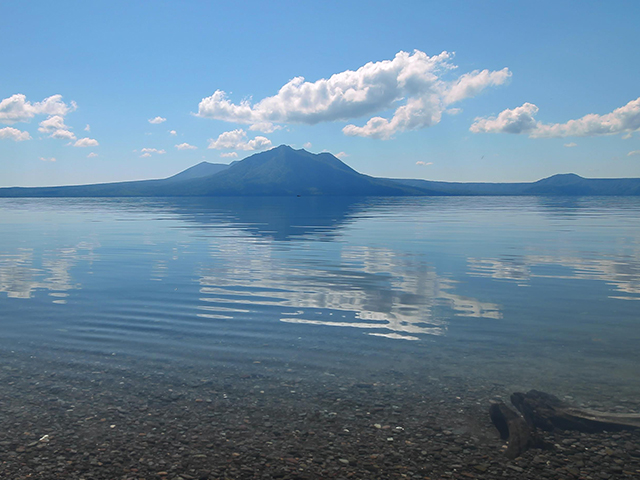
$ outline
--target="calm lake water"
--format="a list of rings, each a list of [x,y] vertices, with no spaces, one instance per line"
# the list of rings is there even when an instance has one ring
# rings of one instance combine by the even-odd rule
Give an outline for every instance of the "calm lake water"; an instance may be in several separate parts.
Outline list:
[[[61,359],[71,364],[97,364],[117,361],[136,369],[163,368],[174,373],[215,366],[250,371],[260,368],[274,377],[295,370],[312,375],[346,375],[366,379],[409,372],[429,378],[465,378],[469,383],[502,385],[505,391],[537,388],[582,399],[616,402],[640,396],[640,198],[589,198],[451,198],[231,198],[209,199],[0,199],[0,352]]]

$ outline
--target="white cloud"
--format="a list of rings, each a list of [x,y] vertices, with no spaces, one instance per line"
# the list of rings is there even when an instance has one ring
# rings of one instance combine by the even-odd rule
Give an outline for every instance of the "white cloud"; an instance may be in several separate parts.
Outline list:
[[[56,158],[52,157],[48,158],[43,157],[39,157],[39,158],[41,161],[50,162],[56,162]]]
[[[175,145],[175,149],[176,148],[179,150],[192,150],[197,149],[197,147],[189,144],[187,143],[183,143],[181,144]]]
[[[89,147],[98,146],[99,144],[97,140],[86,137],[76,141],[73,146],[76,147]]]
[[[92,152],[87,155],[87,158],[93,158],[98,157],[98,154],[94,152]]]
[[[253,139],[247,141],[247,135],[245,131],[241,129],[221,133],[216,140],[210,139],[208,149],[231,150],[241,150],[245,151],[258,150],[263,150],[272,146],[271,142],[268,138],[261,136],[257,136]]]
[[[292,123],[315,124],[322,122],[354,119],[395,108],[395,113],[390,120],[378,116],[372,118],[363,126],[348,125],[342,130],[345,134],[387,139],[397,132],[428,127],[438,123],[442,113],[451,104],[476,95],[487,87],[505,83],[511,75],[507,68],[491,72],[486,70],[467,73],[452,81],[442,80],[443,76],[456,67],[449,61],[453,55],[447,52],[431,57],[416,49],[412,54],[400,51],[394,59],[368,63],[355,71],[347,70],[313,82],[306,82],[303,77],[295,77],[282,87],[276,95],[267,97],[252,105],[247,99],[236,105],[228,100],[225,92],[220,90],[200,101],[197,116],[256,126],[265,123]]]
[[[261,122],[251,125],[248,130],[254,131],[258,131],[264,133],[271,133],[275,131],[284,128],[279,125],[275,125],[270,122]]]
[[[349,155],[342,151],[334,155],[336,157],[340,159],[342,159],[348,157]]]
[[[306,142],[303,146],[304,149],[308,149],[312,148],[312,143],[310,142]]]
[[[577,147],[577,144],[573,142],[569,143],[564,144],[564,147],[570,148]]]
[[[90,132],[91,130],[91,128],[89,124],[87,124],[84,129],[84,131]]]
[[[469,130],[475,133],[513,133],[517,134],[524,133],[530,133],[538,126],[534,117],[538,111],[538,107],[530,103],[526,103],[514,109],[507,109],[501,112],[498,117],[480,118],[476,118],[474,123],[471,126]]]
[[[170,130],[169,133],[172,136],[176,136],[177,134],[176,130]]]
[[[628,135],[640,130],[640,98],[628,102],[624,107],[618,108],[607,114],[602,115],[596,114],[589,114],[582,117],[565,123],[545,124],[538,122],[534,118],[538,111],[538,106],[526,102],[523,106],[513,109],[506,109],[496,117],[484,118],[477,118],[470,129],[474,133],[505,133],[528,134],[532,138],[561,138],[573,136],[582,137],[622,134]]]
[[[416,161],[416,165],[421,166],[426,166],[433,165],[433,162]]]
[[[25,122],[37,115],[45,115],[49,116],[58,115],[63,116],[77,108],[75,101],[68,104],[62,101],[62,96],[58,94],[46,98],[41,102],[32,103],[26,100],[26,96],[22,94],[15,94],[0,101],[0,123],[11,124],[18,122]]]
[[[0,139],[8,139],[13,140],[17,142],[21,141],[30,140],[31,138],[30,134],[26,131],[22,131],[18,129],[10,127],[7,127],[0,129]]]
[[[483,90],[489,86],[503,85],[511,76],[511,73],[506,67],[498,71],[490,71],[486,69],[481,71],[474,71],[469,73],[465,73],[449,85],[446,92],[445,101],[447,105],[453,104],[465,99],[477,96]]]
[[[163,149],[149,148],[143,148],[139,151],[143,154],[139,155],[142,157],[150,157],[153,153],[161,155],[166,153],[167,152]]]
[[[166,118],[160,117],[162,116],[158,116],[154,118],[148,120],[149,123],[154,124],[160,124],[166,121]]]
[[[74,133],[70,131],[70,127],[65,124],[63,116],[55,115],[41,122],[38,131],[49,134],[49,137],[53,138],[71,140],[77,139]]]
[[[238,156],[239,155],[235,152],[225,152],[227,153],[222,153],[221,152],[220,157],[225,158],[237,158]]]
[[[634,150],[636,151],[631,151],[626,155],[629,156],[640,155],[640,150]]]

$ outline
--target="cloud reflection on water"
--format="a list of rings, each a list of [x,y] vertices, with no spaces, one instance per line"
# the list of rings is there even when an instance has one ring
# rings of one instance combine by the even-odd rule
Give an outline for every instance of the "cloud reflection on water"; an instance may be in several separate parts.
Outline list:
[[[556,256],[550,255],[525,255],[508,258],[468,258],[469,275],[512,281],[524,286],[528,285],[532,278],[550,278],[574,280],[595,280],[604,281],[622,295],[610,295],[609,298],[628,300],[640,300],[640,255],[623,255],[618,258],[590,258],[573,254],[565,254],[561,253]],[[538,267],[547,267],[549,266],[564,267],[563,273],[554,274],[537,271]]]
[[[48,290],[53,303],[64,304],[69,290],[80,289],[82,285],[73,279],[70,271],[78,262],[83,260],[92,261],[96,259],[94,252],[95,245],[85,242],[81,242],[75,246],[58,248],[54,250],[47,250],[38,255],[33,248],[17,248],[14,253],[6,253],[0,252],[0,292],[6,293],[9,298],[26,299],[32,298],[37,290]]]
[[[397,339],[417,340],[416,334],[445,335],[452,309],[454,315],[501,319],[500,306],[455,294],[456,282],[438,275],[422,256],[397,252],[389,249],[360,246],[344,247],[337,258],[314,262],[307,258],[280,258],[269,244],[257,242],[235,242],[223,246],[217,238],[214,255],[220,265],[204,269],[200,279],[202,299],[201,316],[213,318],[232,318],[234,313],[244,313],[265,305],[273,305],[281,309],[280,321],[289,323],[366,329],[368,334]]]

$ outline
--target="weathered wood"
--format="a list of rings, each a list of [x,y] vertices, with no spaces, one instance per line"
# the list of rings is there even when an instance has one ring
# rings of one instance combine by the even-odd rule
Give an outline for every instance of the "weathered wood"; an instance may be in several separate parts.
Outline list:
[[[506,456],[512,459],[517,457],[530,448],[543,448],[544,444],[537,434],[535,428],[530,427],[524,418],[501,402],[491,405],[489,411],[491,420],[499,432],[502,439],[508,441],[508,447],[506,452]]]
[[[525,393],[514,393],[511,397],[511,402],[522,414],[528,424],[546,431],[551,431],[555,429],[568,430],[574,430],[591,433],[606,431],[614,431],[640,429],[640,414],[620,414],[599,412],[574,408],[552,395],[535,390]]]

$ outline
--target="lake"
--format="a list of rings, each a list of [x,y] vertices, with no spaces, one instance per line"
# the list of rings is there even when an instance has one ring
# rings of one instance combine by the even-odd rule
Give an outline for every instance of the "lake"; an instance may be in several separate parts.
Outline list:
[[[444,405],[467,398],[484,410],[488,400],[535,387],[583,405],[623,411],[636,408],[640,392],[640,197],[588,197],[302,198],[112,199],[0,199],[0,354],[15,395],[34,401],[34,389],[49,387],[45,396],[59,398],[66,389],[109,395],[121,387],[124,395],[158,396],[162,377],[174,387],[183,381],[181,395],[214,402],[259,391],[282,408],[297,391],[316,402],[327,391],[349,395],[349,387],[360,388],[351,398],[375,397],[374,385],[402,385],[402,393],[375,402],[394,405],[435,393]],[[206,395],[197,388],[207,382],[214,382]],[[82,401],[69,397],[74,411]],[[98,372],[111,380],[95,381]]]

